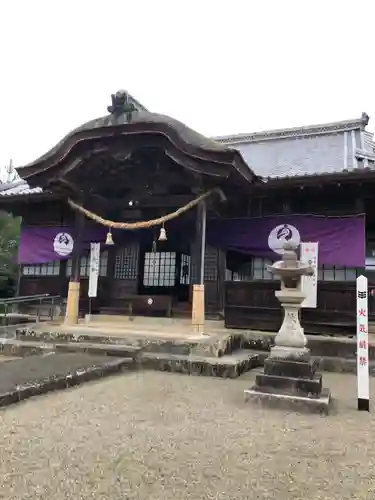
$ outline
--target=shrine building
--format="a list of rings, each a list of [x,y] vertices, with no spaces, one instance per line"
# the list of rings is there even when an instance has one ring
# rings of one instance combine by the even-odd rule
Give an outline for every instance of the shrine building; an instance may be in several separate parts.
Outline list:
[[[194,325],[203,330],[205,317],[223,319],[227,327],[277,331],[281,321],[281,310],[274,293],[280,284],[268,271],[268,264],[280,259],[283,242],[319,242],[317,307],[303,309],[302,322],[306,333],[355,331],[355,279],[361,273],[367,274],[371,286],[375,261],[375,208],[372,200],[375,187],[375,157],[373,137],[366,129],[370,118],[364,113],[359,119],[312,126],[214,138],[206,138],[173,118],[150,112],[125,91],[113,94],[107,115],[88,122],[72,131],[42,157],[18,169],[21,180],[0,187],[0,208],[23,218],[18,259],[20,266],[19,296],[46,293],[62,295],[66,303],[66,321],[72,325],[89,312],[100,314],[160,315],[191,318]],[[101,243],[97,296],[88,301],[89,251],[92,242]],[[375,312],[370,302],[370,320]]]

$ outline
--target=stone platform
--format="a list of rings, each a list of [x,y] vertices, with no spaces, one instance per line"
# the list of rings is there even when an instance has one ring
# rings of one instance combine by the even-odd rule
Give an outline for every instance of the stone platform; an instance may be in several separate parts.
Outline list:
[[[221,356],[229,354],[234,350],[242,349],[249,350],[258,355],[261,364],[268,357],[270,349],[274,342],[275,333],[258,331],[231,329],[226,329],[222,321],[207,321],[206,330],[207,335],[193,335],[189,321],[163,318],[135,318],[131,321],[120,316],[114,316],[105,321],[97,319],[89,326],[82,324],[68,328],[61,323],[42,323],[38,325],[32,324],[9,328],[0,333],[0,342],[2,337],[10,340],[29,341],[41,342],[74,343],[79,342],[97,344],[124,344],[141,347],[152,352],[167,352],[184,355],[192,354],[207,356]],[[307,335],[308,343],[312,357],[318,359],[321,363],[320,367],[322,371],[356,373],[356,354],[357,344],[355,338]],[[375,375],[375,335],[369,335],[369,361],[370,375]]]
[[[221,335],[212,331],[210,335],[195,335],[187,328],[182,328],[176,333],[171,329],[149,328],[124,328],[120,322],[116,325],[106,325],[100,324],[90,328],[85,325],[70,327],[61,324],[43,323],[36,325],[19,326],[12,334],[10,330],[0,339],[0,353],[4,358],[11,357],[15,360],[1,364],[7,369],[2,371],[0,365],[0,376],[5,384],[4,388],[0,385],[0,405],[7,405],[32,396],[52,390],[64,388],[130,367],[138,369],[158,370],[184,374],[228,378],[235,378],[259,365],[259,355],[249,350],[235,348],[239,340],[229,333]]]
[[[164,358],[170,356],[181,356],[181,364],[186,363],[185,356],[197,356],[203,358],[225,358],[221,361],[231,363],[234,359],[251,354],[257,357],[257,365],[262,365],[268,356],[276,333],[233,329],[226,329],[221,321],[206,321],[206,335],[195,335],[189,321],[181,319],[110,316],[99,315],[88,325],[83,322],[76,326],[67,326],[60,322],[47,322],[0,329],[0,355],[24,356],[32,354],[42,354],[48,352],[86,352],[95,355],[127,356],[138,351],[144,356],[148,353],[159,353]],[[307,336],[312,358],[319,360],[321,371],[344,372],[356,373],[356,339],[341,337]],[[370,337],[369,348],[370,374],[375,376],[375,341]],[[238,361],[239,373],[243,373],[240,367],[242,362]],[[171,366],[175,364],[176,359],[171,357]],[[161,366],[165,366],[164,362],[160,361]]]
[[[158,319],[153,323],[148,317],[143,321],[127,321],[120,317],[115,317],[112,321],[103,322],[98,320],[89,325],[85,324],[74,326],[52,323],[42,323],[38,325],[30,325],[17,328],[13,337],[4,338],[0,345],[1,353],[6,356],[23,356],[51,353],[72,353],[77,352],[94,355],[102,355],[131,358],[136,361],[137,368],[159,370],[180,373],[228,378],[235,378],[259,365],[259,355],[253,351],[241,348],[240,338],[230,332],[223,331],[218,328],[218,322],[213,321],[208,335],[197,335],[192,332],[190,323],[179,320],[165,321]]]
[[[269,357],[264,361],[264,373],[257,374],[254,386],[250,389],[245,391],[245,399],[286,407],[296,407],[305,409],[311,411],[320,411],[329,412],[330,394],[327,389],[323,389],[322,382],[322,374],[317,372],[320,364],[316,359],[310,359],[308,353],[305,360],[281,359]]]
[[[208,329],[207,335],[198,335],[193,332],[190,324],[180,320],[163,323],[155,317],[155,323],[149,321],[122,323],[117,319],[106,323],[102,322],[89,325],[67,326],[63,324],[49,323],[19,327],[8,341],[31,342],[47,345],[54,344],[62,348],[67,345],[71,347],[85,344],[89,347],[106,345],[115,347],[128,346],[139,349],[143,352],[161,352],[179,355],[196,355],[218,357],[231,353],[233,349],[241,348],[240,338],[232,332],[219,327]]]

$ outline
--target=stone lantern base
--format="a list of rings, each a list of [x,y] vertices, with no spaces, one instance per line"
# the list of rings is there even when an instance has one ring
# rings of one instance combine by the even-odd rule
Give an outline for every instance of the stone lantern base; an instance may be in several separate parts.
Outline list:
[[[264,369],[264,373],[256,375],[255,385],[251,389],[245,390],[245,397],[254,401],[272,404],[274,406],[302,408],[312,411],[318,411],[328,413],[331,398],[329,390],[323,389],[322,382],[322,375],[316,372],[319,366],[319,361],[308,359],[301,360],[287,359],[279,359],[271,356],[265,360]]]
[[[314,269],[298,260],[295,245],[285,242],[283,246],[283,259],[269,266],[269,270],[281,279],[281,289],[275,292],[284,313],[283,321],[279,331],[275,338],[275,345],[271,350],[270,356],[265,360],[264,373],[256,376],[255,385],[250,389],[245,391],[246,398],[285,406],[296,405],[312,410],[316,410],[328,412],[331,397],[330,392],[322,387],[322,375],[317,373],[319,363],[311,359],[305,335],[299,319],[301,306],[306,296],[301,289],[301,277],[314,275]]]

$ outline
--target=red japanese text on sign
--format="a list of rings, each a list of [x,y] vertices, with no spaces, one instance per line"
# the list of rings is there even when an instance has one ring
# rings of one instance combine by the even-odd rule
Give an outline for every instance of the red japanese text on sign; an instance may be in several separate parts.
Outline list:
[[[359,332],[363,333],[367,333],[367,330],[366,325],[362,324],[360,324],[359,327]]]
[[[358,314],[360,315],[358,316],[362,316],[365,317],[366,315],[366,309],[362,308],[360,308]]]
[[[366,366],[367,364],[367,358],[364,356],[360,356],[359,360],[359,364],[362,366]]]
[[[367,344],[366,340],[360,340],[359,343],[359,348],[362,349],[367,349]]]

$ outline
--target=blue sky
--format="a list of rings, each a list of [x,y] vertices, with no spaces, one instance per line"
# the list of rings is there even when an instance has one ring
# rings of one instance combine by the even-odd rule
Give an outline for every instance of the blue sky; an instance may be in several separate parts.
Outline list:
[[[151,110],[173,116],[205,135],[219,135],[310,124],[359,117],[364,110],[374,119],[374,127],[370,119],[369,129],[375,130],[374,77],[373,71],[375,2],[364,0],[354,2],[334,0],[297,1],[291,0],[174,1],[162,0],[97,0],[14,0],[0,3],[0,60],[1,64],[0,103],[0,166],[12,159],[16,166],[23,165],[44,153],[73,128],[90,119],[105,114],[112,93],[121,88],[125,88]]]

